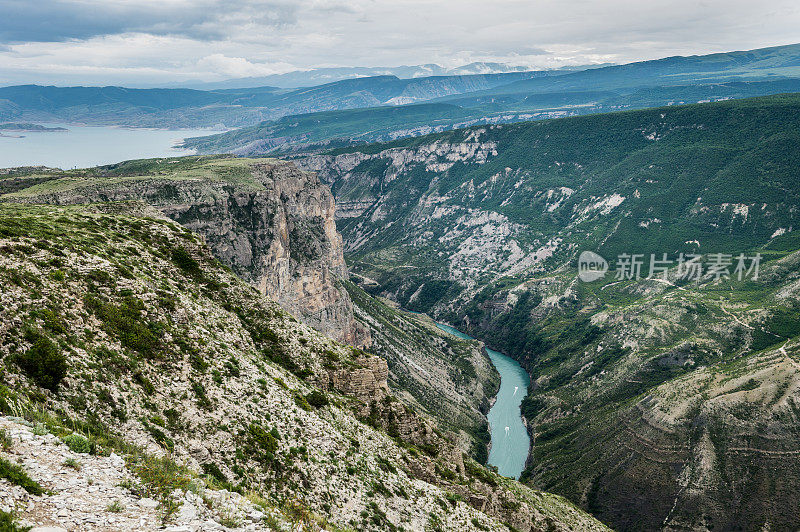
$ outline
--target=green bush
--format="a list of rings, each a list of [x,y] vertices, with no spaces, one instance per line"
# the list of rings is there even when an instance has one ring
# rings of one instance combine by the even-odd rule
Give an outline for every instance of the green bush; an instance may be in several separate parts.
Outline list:
[[[198,406],[203,409],[208,410],[213,407],[213,403],[206,393],[205,388],[203,384],[198,382],[192,382],[191,387],[196,396]]]
[[[147,456],[141,456],[131,464],[132,471],[138,476],[145,488],[147,494],[163,502],[169,500],[172,492],[176,489],[186,490],[192,480],[187,469],[180,466],[168,457],[158,458]]]
[[[10,482],[11,484],[19,486],[32,495],[42,495],[44,492],[43,488],[35,481],[29,477],[27,473],[18,465],[12,463],[0,457],[0,477]]]
[[[213,478],[221,483],[227,483],[228,479],[215,463],[209,462],[201,465],[204,474],[209,476]]]
[[[278,446],[277,439],[274,433],[272,433],[277,431],[268,431],[263,427],[256,423],[251,423],[248,428],[249,435],[252,443],[261,450],[273,454],[277,452]]]
[[[37,331],[29,330],[25,336],[27,341],[31,342],[32,346],[25,352],[14,357],[14,361],[31,379],[37,385],[55,392],[59,384],[67,374],[68,366],[66,358],[49,338]]]
[[[187,273],[194,276],[199,276],[201,273],[201,269],[199,264],[185,248],[181,247],[173,250],[172,255],[173,262],[182,270]]]
[[[62,440],[69,448],[73,452],[84,454],[88,454],[92,451],[92,446],[88,439],[78,434],[73,433],[62,438]]]
[[[159,336],[161,332],[160,327],[155,323],[145,321],[142,315],[145,307],[142,301],[130,295],[126,295],[120,305],[102,301],[89,293],[85,299],[86,306],[103,322],[103,329],[109,334],[117,338],[123,346],[138,352],[148,357],[154,357],[157,349],[160,345]]]
[[[497,482],[495,478],[488,470],[481,466],[470,461],[465,461],[464,463],[466,472],[469,476],[475,478],[492,486],[496,486]]]
[[[321,408],[329,404],[329,400],[325,393],[315,390],[305,396],[305,399],[308,404],[315,408]]]
[[[4,511],[0,510],[0,532],[28,532],[32,528],[19,526],[16,522],[12,514]]]
[[[295,402],[295,403],[301,408],[306,411],[311,411],[312,409],[311,405],[308,402],[305,397],[299,394],[298,394],[294,396]]]

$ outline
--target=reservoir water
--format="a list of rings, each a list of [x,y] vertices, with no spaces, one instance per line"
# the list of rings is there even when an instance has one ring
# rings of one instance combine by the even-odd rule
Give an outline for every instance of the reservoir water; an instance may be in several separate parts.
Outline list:
[[[530,377],[518,362],[503,354],[487,348],[488,355],[501,377],[501,384],[495,402],[487,415],[491,433],[491,447],[488,459],[489,464],[497,467],[499,474],[517,479],[524,469],[530,448],[530,438],[521,417],[520,405],[522,400],[526,395]],[[437,327],[462,339],[475,339],[447,325],[437,323]]]
[[[65,169],[82,168],[119,162],[126,160],[142,158],[179,156],[192,154],[194,150],[178,149],[171,147],[185,138],[212,134],[218,131],[193,129],[169,130],[91,126],[79,126],[60,124],[42,124],[51,127],[60,126],[68,129],[68,132],[4,132],[5,136],[0,136],[0,168],[19,166],[36,166],[41,165]]]

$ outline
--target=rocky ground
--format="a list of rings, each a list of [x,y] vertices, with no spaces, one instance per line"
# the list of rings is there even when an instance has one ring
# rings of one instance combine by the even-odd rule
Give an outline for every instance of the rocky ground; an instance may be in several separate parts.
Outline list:
[[[32,532],[139,530],[165,530],[173,532],[188,532],[220,530],[280,530],[282,526],[276,512],[257,506],[241,495],[223,490],[208,489],[199,481],[186,490],[173,492],[173,498],[180,507],[166,525],[157,500],[137,495],[135,488],[137,481],[122,457],[113,453],[106,457],[74,452],[56,436],[20,418],[1,417],[0,428],[11,442],[10,448],[1,454],[2,458],[21,465],[31,478],[47,490],[42,496],[33,495],[4,479],[0,480],[0,510],[17,515],[20,526],[32,526]],[[286,530],[292,527],[289,523],[283,523]]]

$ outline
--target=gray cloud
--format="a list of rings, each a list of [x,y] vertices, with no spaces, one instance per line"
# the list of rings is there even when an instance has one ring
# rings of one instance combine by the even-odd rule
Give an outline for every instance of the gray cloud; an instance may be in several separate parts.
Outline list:
[[[652,0],[494,0],[491,5],[479,0],[0,0],[0,85],[12,83],[105,84],[148,85],[196,80],[211,81],[234,77],[259,76],[320,67],[368,67],[437,63],[450,68],[477,61],[500,62],[537,68],[604,62],[625,62],[677,55],[699,54],[788,44],[799,41],[800,7],[796,0]]]
[[[72,39],[87,39],[98,36],[134,32],[146,33],[156,35],[177,35],[200,39],[216,39],[229,37],[231,32],[244,25],[274,27],[296,22],[296,4],[290,1],[264,1],[252,0],[233,2],[218,0],[145,2],[60,0],[3,0],[0,4],[0,42],[9,43],[38,42],[57,42]]]

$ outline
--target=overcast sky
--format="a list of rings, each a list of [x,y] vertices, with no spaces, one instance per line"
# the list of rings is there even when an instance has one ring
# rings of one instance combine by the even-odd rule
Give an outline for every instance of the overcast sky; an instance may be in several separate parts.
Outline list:
[[[450,67],[477,61],[497,61],[534,68],[605,62],[625,62],[663,57],[748,49],[800,42],[800,3],[796,0],[513,0],[345,0],[0,0],[0,85],[24,83],[143,86],[192,80],[211,81],[333,66],[390,66],[435,63]]]

